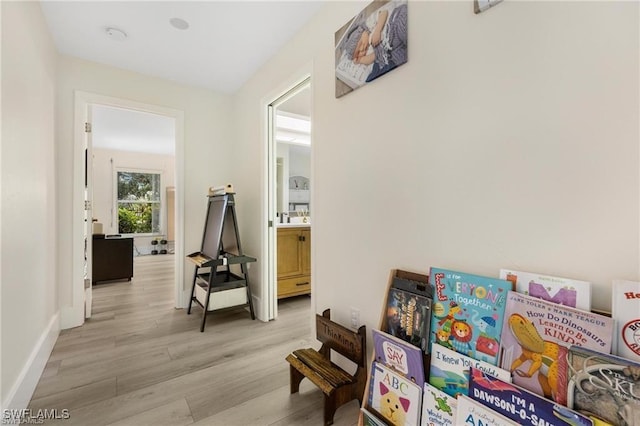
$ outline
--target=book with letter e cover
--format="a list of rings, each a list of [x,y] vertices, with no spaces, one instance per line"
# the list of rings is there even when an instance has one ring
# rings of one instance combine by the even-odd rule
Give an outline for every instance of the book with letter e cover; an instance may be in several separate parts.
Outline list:
[[[496,278],[485,277],[471,274],[432,267],[430,271],[429,281],[434,288],[432,311],[430,340],[468,356],[497,366],[506,298],[508,292],[512,287],[512,283]]]

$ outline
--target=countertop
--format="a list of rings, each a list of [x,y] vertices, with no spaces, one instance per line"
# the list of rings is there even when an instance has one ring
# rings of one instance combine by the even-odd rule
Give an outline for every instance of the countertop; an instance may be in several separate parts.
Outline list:
[[[308,223],[277,223],[276,226],[278,228],[292,228],[301,227],[310,228],[312,224]]]

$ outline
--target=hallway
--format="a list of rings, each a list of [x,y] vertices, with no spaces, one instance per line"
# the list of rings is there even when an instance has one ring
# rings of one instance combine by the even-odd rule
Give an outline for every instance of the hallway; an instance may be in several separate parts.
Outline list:
[[[317,342],[310,342],[309,296],[280,301],[278,320],[267,323],[251,321],[248,311],[240,308],[217,312],[209,316],[204,334],[198,331],[202,312],[197,306],[189,317],[184,310],[173,309],[173,255],[135,257],[133,281],[105,283],[93,288],[93,317],[83,326],[61,332],[29,407],[33,409],[69,409],[70,419],[47,422],[69,425],[191,425],[322,425],[322,394],[307,380],[303,381],[300,394],[290,396],[288,366],[284,359],[292,349],[309,346],[318,347]],[[334,425],[357,425],[358,403],[353,401],[337,411]]]

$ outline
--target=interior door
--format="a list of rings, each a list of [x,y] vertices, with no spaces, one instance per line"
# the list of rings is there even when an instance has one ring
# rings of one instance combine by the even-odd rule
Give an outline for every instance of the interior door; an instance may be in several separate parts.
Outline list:
[[[84,166],[85,175],[84,200],[84,230],[83,234],[84,238],[84,282],[85,288],[84,292],[85,296],[85,318],[91,318],[92,298],[92,246],[93,224],[93,162],[92,137],[91,104],[87,109],[87,113],[85,125],[85,130],[84,147],[85,151]]]
[[[267,162],[267,221],[268,225],[267,230],[268,251],[267,258],[267,296],[266,306],[269,320],[277,318],[278,288],[278,278],[288,274],[293,262],[281,259],[277,249],[288,243],[278,241],[279,237],[277,230],[278,223],[283,216],[278,216],[284,212],[288,215],[290,209],[289,198],[289,171],[288,161],[281,158],[278,148],[281,142],[285,140],[289,143],[294,143],[295,136],[307,139],[307,147],[310,151],[310,132],[282,132],[281,126],[278,125],[278,115],[281,113],[307,116],[310,123],[311,105],[310,95],[311,81],[310,77],[306,77],[268,105],[267,112],[268,133]],[[293,242],[298,250],[299,242],[296,238]],[[294,269],[299,269],[300,262],[296,260],[298,266]],[[293,252],[294,244],[288,252]],[[290,108],[296,110],[291,112]],[[283,161],[287,162],[286,166]]]

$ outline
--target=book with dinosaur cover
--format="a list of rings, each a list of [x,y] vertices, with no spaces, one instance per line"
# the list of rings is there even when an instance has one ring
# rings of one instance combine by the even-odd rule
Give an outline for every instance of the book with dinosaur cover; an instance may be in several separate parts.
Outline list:
[[[505,280],[470,274],[437,268],[431,268],[429,280],[434,289],[431,324],[432,330],[430,340],[451,348],[465,355],[496,365],[498,361],[499,349],[507,292],[512,289],[512,284]]]
[[[460,394],[468,395],[468,387],[470,368],[474,367],[509,382],[511,378],[510,372],[489,363],[469,357],[447,348],[436,343],[432,347],[430,367],[429,382],[431,385],[454,397]]]
[[[394,370],[414,382],[419,386],[423,386],[425,380],[423,354],[421,349],[407,342],[376,329],[372,329],[372,333],[374,345],[375,359],[379,362]]]
[[[514,283],[516,291],[527,295],[563,305],[584,310],[591,310],[591,282],[559,277],[549,275],[505,269],[500,269],[500,278],[505,279]]]
[[[616,355],[640,362],[640,282],[620,280],[614,280],[612,284],[612,316],[616,323],[616,327],[615,346],[612,351]]]
[[[512,426],[518,425],[520,424],[487,407],[465,395],[460,395],[457,399],[457,410],[456,417],[459,425],[472,426]]]
[[[368,406],[377,412],[387,421],[396,426],[416,426],[420,424],[420,418],[422,398],[422,388],[403,376],[396,373],[379,362],[372,362],[371,371]]]
[[[452,426],[456,425],[456,413],[457,401],[455,397],[449,395],[426,382],[423,391],[423,401],[422,408],[421,425],[430,426]]]
[[[427,355],[429,351],[429,335],[431,315],[431,308],[432,300],[428,297],[403,290],[398,288],[390,287],[388,292],[384,325],[382,330],[411,344],[418,347]]]
[[[640,363],[625,358],[599,352],[572,345],[569,349],[569,376],[567,402],[568,406],[583,414],[603,421],[616,426],[629,426],[638,424],[640,420]]]
[[[501,367],[513,373],[513,383],[566,406],[567,376],[567,355],[569,346],[576,345],[589,348],[601,352],[610,353],[614,322],[610,317],[561,305],[515,292],[510,290],[507,298],[506,315],[502,334]]]
[[[593,421],[583,415],[543,397],[511,383],[507,383],[477,369],[472,368],[469,383],[469,397],[507,417],[524,425],[536,426],[540,425],[559,426],[563,425],[580,426],[593,426]]]

